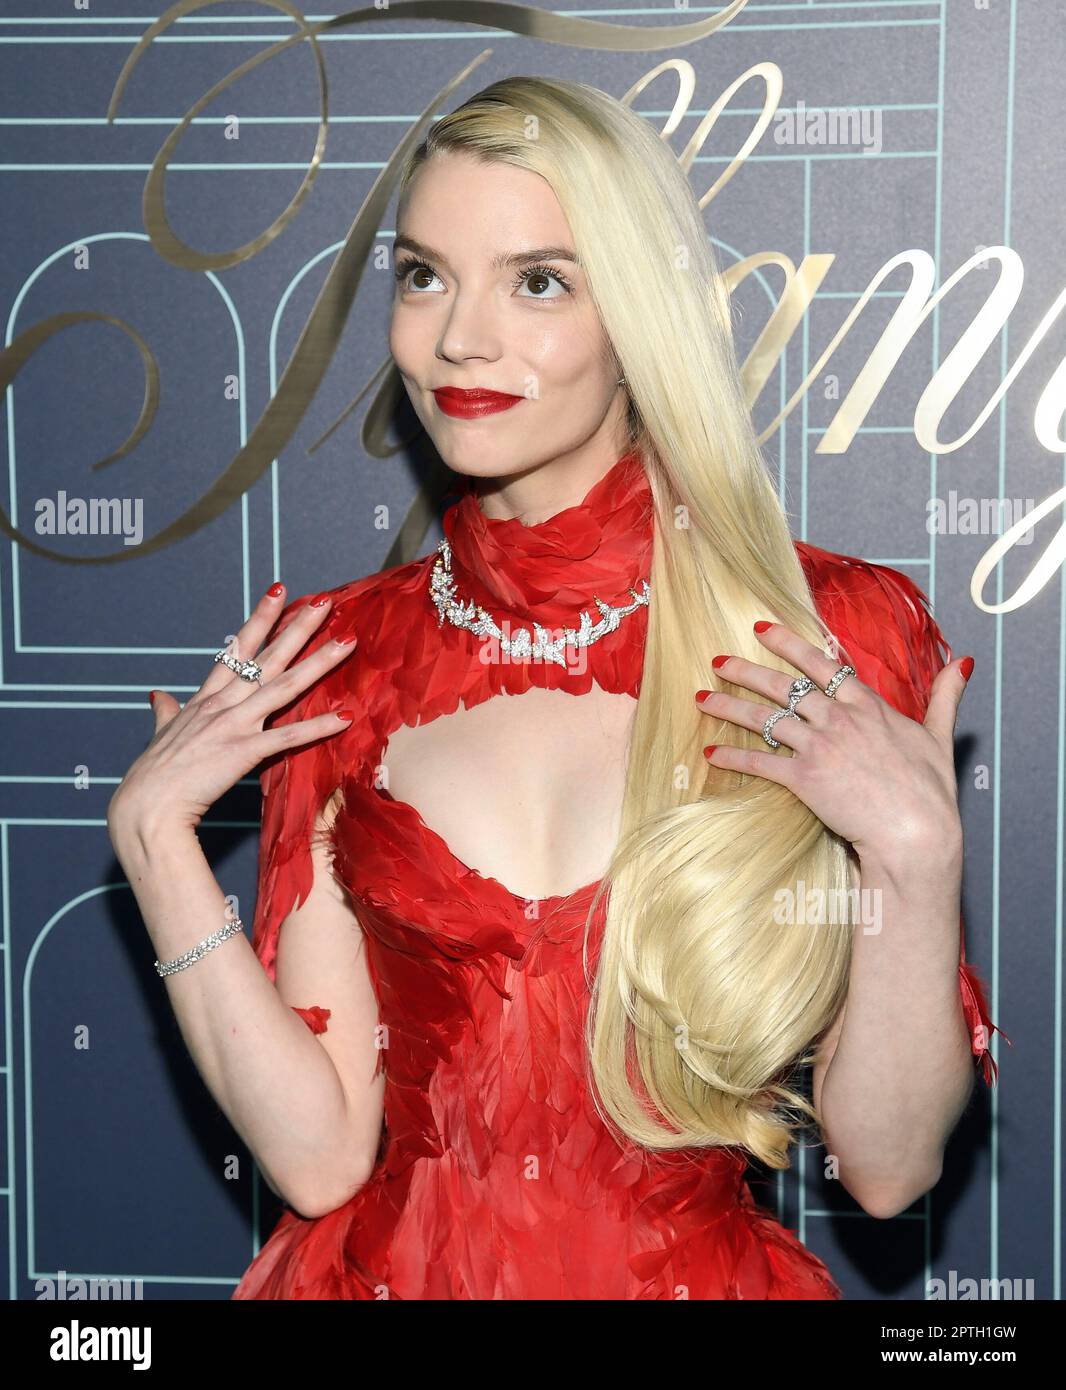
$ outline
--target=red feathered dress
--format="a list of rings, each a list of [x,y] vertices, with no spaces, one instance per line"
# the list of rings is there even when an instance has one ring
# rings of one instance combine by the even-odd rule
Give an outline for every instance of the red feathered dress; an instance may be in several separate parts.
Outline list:
[[[583,1034],[588,993],[582,959],[585,917],[597,884],[534,902],[461,862],[414,808],[378,785],[390,733],[533,685],[585,694],[594,680],[607,692],[639,693],[648,610],[640,608],[586,651],[586,667],[478,658],[482,640],[439,619],[428,595],[433,554],[333,590],[334,611],[306,650],[335,634],[356,634],[354,651],[275,722],[345,707],[358,711],[348,731],[276,758],[262,775],[263,811],[253,948],[273,981],[279,925],[312,887],[308,842],[316,812],[339,785],[345,796],[333,830],[334,873],[347,890],[363,928],[383,1033],[384,1129],[374,1174],[348,1202],[325,1216],[306,1219],[288,1207],[235,1290],[236,1299],[833,1299],[842,1296],[823,1264],[750,1195],[744,1153],[722,1148],[659,1156],[617,1145],[591,1102]],[[649,573],[653,532],[650,488],[638,457],[624,454],[577,504],[536,525],[485,517],[470,484],[443,518],[459,596],[485,606],[501,626],[571,627],[594,595],[621,606]],[[864,680],[906,715],[921,719],[944,644],[916,586],[893,569],[797,545],[820,611]],[[986,1080],[991,1081],[990,1021],[980,983],[959,953],[962,1001]],[[298,1010],[316,1034],[328,1029],[328,1001],[302,1001]],[[589,963],[593,972],[606,903],[602,898],[589,934]],[[308,599],[288,604],[284,624]]]

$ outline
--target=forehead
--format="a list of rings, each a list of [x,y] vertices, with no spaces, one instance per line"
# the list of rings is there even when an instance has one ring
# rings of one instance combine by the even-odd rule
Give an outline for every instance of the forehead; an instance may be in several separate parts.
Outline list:
[[[450,152],[432,157],[414,176],[397,212],[397,231],[441,249],[450,256],[481,259],[541,244],[573,245],[568,221],[550,184],[537,173],[500,162],[484,162],[464,153]]]

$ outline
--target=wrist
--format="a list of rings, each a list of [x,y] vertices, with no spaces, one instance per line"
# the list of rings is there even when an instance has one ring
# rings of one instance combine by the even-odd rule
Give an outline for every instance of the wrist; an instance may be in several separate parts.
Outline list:
[[[860,876],[888,881],[901,890],[922,886],[934,886],[942,889],[950,884],[956,890],[961,884],[964,855],[961,823],[957,828],[950,826],[927,833],[897,836],[874,846],[854,846],[859,862]]]
[[[108,830],[116,856],[122,866],[146,864],[187,849],[191,845],[200,846],[195,826],[177,820],[171,813],[147,812],[142,814],[125,814],[108,819]]]
[[[963,847],[963,827],[961,817],[957,807],[937,809],[934,815],[920,817],[904,813],[899,815],[890,826],[885,826],[872,841],[854,842],[854,848],[859,857],[887,861],[902,859],[913,861],[934,862],[961,858]]]

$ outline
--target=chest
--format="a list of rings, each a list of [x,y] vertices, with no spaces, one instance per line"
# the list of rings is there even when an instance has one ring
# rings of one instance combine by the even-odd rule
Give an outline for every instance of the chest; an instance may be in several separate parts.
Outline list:
[[[585,695],[534,688],[517,695],[500,694],[417,727],[402,725],[391,734],[381,758],[380,782],[395,799],[414,807],[431,830],[441,836],[457,859],[523,897],[535,900],[573,892],[602,877],[617,841],[625,782],[625,761],[637,701],[629,695],[606,692],[594,684]]]

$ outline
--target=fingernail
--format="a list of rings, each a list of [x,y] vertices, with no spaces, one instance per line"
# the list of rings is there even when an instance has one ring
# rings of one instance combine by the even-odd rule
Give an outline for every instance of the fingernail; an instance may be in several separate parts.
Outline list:
[[[703,752],[705,757],[709,757],[713,754],[716,749],[717,745],[709,745],[704,748]]]
[[[273,598],[281,597],[284,592],[284,586],[279,582],[275,582],[266,592],[267,596]]]
[[[765,620],[761,620],[754,623],[754,630],[756,633],[760,633],[764,632],[773,625],[771,622]]]
[[[335,643],[340,646],[352,645],[356,640],[354,633],[346,636],[334,638]]]
[[[309,607],[314,608],[322,607],[329,602],[328,595],[323,594],[319,594],[310,602]]]
[[[967,656],[962,661],[960,665],[960,671],[964,679],[968,680],[970,677],[974,668],[974,658],[971,656]]]
[[[355,717],[353,711],[345,709],[346,710],[338,710],[334,711],[335,716],[346,721],[351,721]]]
[[[148,694],[149,703],[154,707],[154,701],[157,692],[155,690],[151,690]]]
[[[697,692],[695,698],[698,703],[706,699],[712,693],[708,690],[702,690]]]
[[[720,668],[730,657],[727,655],[716,655],[712,660],[712,667],[716,669]]]

